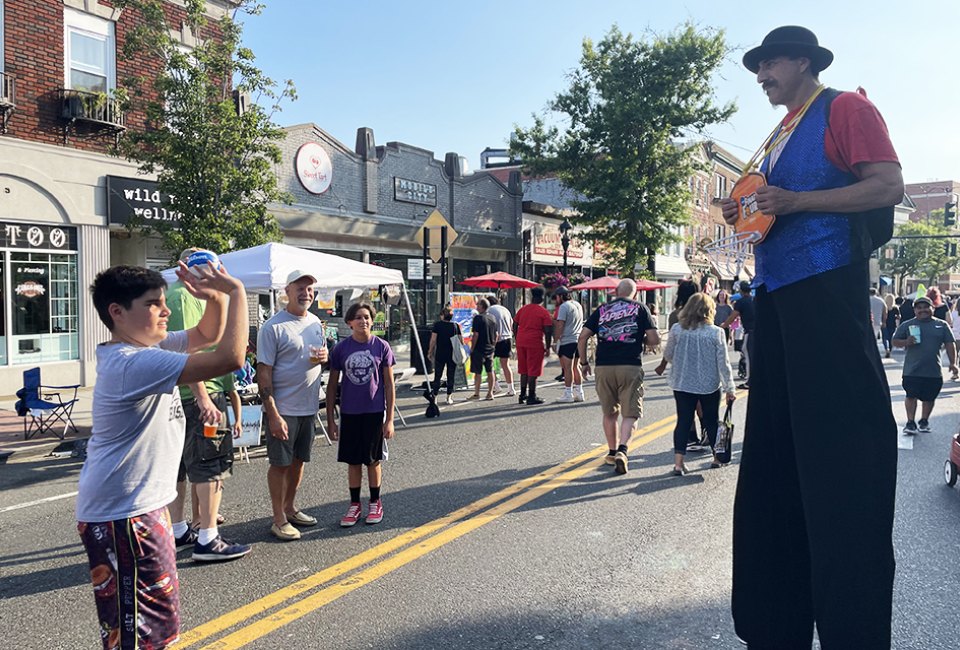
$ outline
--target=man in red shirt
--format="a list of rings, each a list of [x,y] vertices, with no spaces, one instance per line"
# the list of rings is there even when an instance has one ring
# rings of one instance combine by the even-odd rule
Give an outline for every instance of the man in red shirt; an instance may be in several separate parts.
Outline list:
[[[871,252],[892,235],[893,207],[904,197],[901,171],[884,122],[874,106],[862,95],[823,88],[818,77],[834,58],[808,29],[791,26],[774,29],[759,46],[747,52],[743,60],[773,105],[784,105],[789,113],[764,147],[761,167],[768,183],[755,191],[756,208],[776,218],[763,241],[756,244],[756,319],[751,358],[750,395],[734,512],[732,609],[737,633],[751,649],[810,650],[815,627],[824,649],[890,650],[894,557],[892,543],[898,433],[891,409],[889,390],[870,323],[868,262]],[[736,224],[739,210],[736,200],[726,198],[722,204],[725,221]],[[830,317],[810,320],[811,303]],[[814,347],[799,344],[807,339],[817,341]],[[748,207],[752,195],[740,199]]]
[[[536,395],[537,378],[542,375],[544,360],[550,349],[553,326],[553,319],[549,312],[543,307],[544,289],[537,287],[531,290],[531,302],[519,309],[514,317],[513,326],[517,349],[517,354],[520,377],[520,388],[519,403],[531,405],[541,404],[545,401]]]

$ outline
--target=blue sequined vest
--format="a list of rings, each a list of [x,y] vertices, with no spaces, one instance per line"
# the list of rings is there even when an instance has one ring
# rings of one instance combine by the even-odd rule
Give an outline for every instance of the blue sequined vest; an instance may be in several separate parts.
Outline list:
[[[769,292],[818,274],[848,265],[860,255],[852,251],[850,215],[841,213],[801,212],[784,215],[779,215],[763,243],[755,247],[756,271],[753,286],[764,285]],[[790,137],[771,172],[767,172],[769,157],[762,162],[761,169],[767,176],[769,185],[792,191],[809,191],[833,189],[850,185],[857,181],[854,175],[839,169],[830,162],[824,151],[824,139],[828,125],[829,105],[833,97],[825,92],[816,99]]]

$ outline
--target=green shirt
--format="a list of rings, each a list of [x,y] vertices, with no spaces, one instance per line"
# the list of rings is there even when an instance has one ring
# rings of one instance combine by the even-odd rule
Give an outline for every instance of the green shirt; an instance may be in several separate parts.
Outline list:
[[[176,331],[187,330],[197,326],[202,318],[205,308],[205,303],[189,293],[183,284],[178,281],[171,285],[165,294],[167,306],[171,312],[168,318],[168,331]],[[234,387],[232,372],[231,374],[203,382],[208,393],[221,392],[228,393],[232,391]],[[180,387],[181,400],[187,401],[196,399],[189,387],[184,385]]]

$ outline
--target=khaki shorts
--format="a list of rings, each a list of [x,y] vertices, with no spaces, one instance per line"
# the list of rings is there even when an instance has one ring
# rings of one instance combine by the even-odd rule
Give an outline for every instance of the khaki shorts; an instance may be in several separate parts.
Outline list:
[[[615,366],[599,366],[595,367],[596,388],[603,414],[609,416],[615,416],[621,413],[624,418],[640,418],[642,414],[643,383],[644,373],[641,366],[633,365],[617,365]]]

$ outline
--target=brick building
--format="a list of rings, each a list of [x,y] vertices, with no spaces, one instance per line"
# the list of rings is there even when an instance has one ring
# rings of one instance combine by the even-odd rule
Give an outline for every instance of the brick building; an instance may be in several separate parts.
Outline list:
[[[124,115],[111,93],[126,74],[159,70],[159,62],[143,58],[125,62],[119,55],[125,38],[138,19],[136,11],[115,9],[105,0],[0,0],[0,251],[0,382],[9,389],[19,385],[23,368],[42,364],[45,384],[91,383],[95,377],[95,347],[107,334],[86,297],[86,289],[98,271],[118,261],[145,262],[153,244],[142,238],[119,239],[120,226],[111,227],[108,215],[108,178],[127,179],[132,183],[149,183],[136,177],[136,166],[110,154],[120,134],[127,128],[142,128],[146,116],[135,106]],[[231,8],[229,0],[208,0],[207,13],[214,19]],[[182,8],[171,2],[167,8],[172,24],[182,24]],[[192,34],[182,29],[179,37],[185,47],[196,45]]]
[[[938,210],[943,210],[946,203],[951,202],[956,203],[960,193],[960,182],[949,180],[943,181],[932,181],[921,183],[910,183],[905,185],[905,192],[916,206],[914,211],[909,215],[909,219],[915,222],[929,220],[931,211]]]

